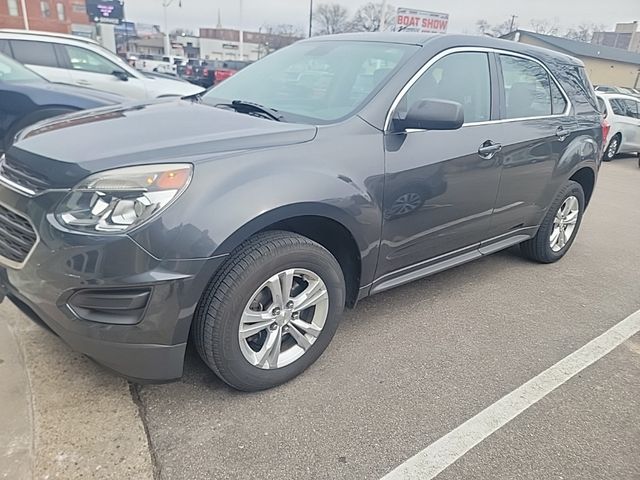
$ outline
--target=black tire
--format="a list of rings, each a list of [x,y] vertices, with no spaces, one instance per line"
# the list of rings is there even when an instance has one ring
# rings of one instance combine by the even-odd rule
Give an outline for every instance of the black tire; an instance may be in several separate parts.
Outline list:
[[[13,143],[15,137],[19,131],[31,125],[40,121],[61,115],[78,111],[70,108],[61,108],[46,108],[35,111],[16,121],[9,129],[3,140],[2,146],[5,151],[9,149]]]
[[[558,261],[567,253],[578,234],[585,208],[585,197],[583,189],[581,185],[574,181],[569,181],[560,191],[548,211],[535,237],[521,244],[521,251],[524,256],[532,260],[542,263],[552,263]],[[564,247],[560,250],[556,252],[551,248],[550,239],[554,226],[554,221],[556,214],[565,201],[569,196],[574,196],[578,199],[579,211],[577,222],[574,231]]]
[[[345,283],[343,273],[338,262],[324,247],[301,235],[282,231],[272,231],[258,234],[248,240],[235,250],[225,264],[210,282],[195,313],[192,331],[196,347],[203,360],[222,380],[235,389],[246,391],[256,391],[271,388],[286,382],[300,374],[317,360],[329,344],[337,329],[345,302]],[[253,365],[244,357],[239,345],[238,334],[242,312],[256,290],[270,277],[289,268],[302,268],[312,271],[321,278],[326,285],[329,297],[329,309],[325,325],[315,342],[299,359],[284,367],[275,369],[263,369]]]
[[[615,134],[612,138],[607,146],[603,156],[603,161],[606,162],[612,161],[615,157],[619,150],[621,142],[621,138],[620,134]],[[612,147],[615,141],[615,148]]]

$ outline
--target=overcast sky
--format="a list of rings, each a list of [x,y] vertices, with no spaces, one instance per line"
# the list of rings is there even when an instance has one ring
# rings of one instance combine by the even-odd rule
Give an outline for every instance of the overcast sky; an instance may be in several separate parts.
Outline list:
[[[611,29],[616,22],[627,22],[640,19],[640,0],[433,0],[399,0],[387,2],[393,5],[449,13],[450,17],[449,32],[454,33],[476,33],[476,20],[483,18],[492,23],[500,23],[513,14],[518,15],[517,24],[524,29],[528,28],[532,19],[547,19],[558,24],[564,29],[586,22],[606,25]],[[256,29],[266,25],[293,24],[306,31],[308,23],[309,0],[220,0],[182,0],[182,8],[178,7],[179,0],[174,0],[169,7],[169,29],[181,27],[196,30],[201,27],[214,27],[217,22],[217,13],[220,8],[223,27],[238,27],[240,23],[240,4],[243,4],[243,25],[246,30]],[[125,9],[127,20],[143,23],[163,24],[163,0],[125,0]],[[366,0],[339,0],[352,14]],[[332,2],[313,0],[315,4]]]

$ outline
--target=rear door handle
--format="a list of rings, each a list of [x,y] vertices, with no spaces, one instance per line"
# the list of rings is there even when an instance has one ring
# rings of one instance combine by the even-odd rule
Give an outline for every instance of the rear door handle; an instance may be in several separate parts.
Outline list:
[[[489,140],[481,145],[478,150],[478,155],[483,158],[488,160],[493,158],[496,154],[502,150],[502,145],[498,143],[495,143]]]
[[[85,86],[89,86],[91,83],[89,81],[80,79],[75,82],[79,85]]]
[[[561,126],[559,127],[558,127],[556,131],[556,135],[561,142],[565,140],[571,133],[571,131],[565,129],[565,128]]]

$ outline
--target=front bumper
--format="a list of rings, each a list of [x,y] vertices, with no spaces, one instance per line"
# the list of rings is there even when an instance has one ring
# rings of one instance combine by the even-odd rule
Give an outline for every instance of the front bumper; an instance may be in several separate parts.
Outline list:
[[[205,286],[223,259],[163,260],[155,258],[126,235],[111,236],[79,234],[62,230],[48,213],[65,193],[52,191],[30,198],[0,185],[0,203],[29,219],[38,235],[38,241],[22,266],[18,268],[0,262],[0,289],[24,312],[41,320],[74,349],[122,375],[141,382],[159,382],[179,378],[182,374],[185,351],[193,314]],[[111,293],[118,302],[128,291],[146,291],[145,304],[137,317],[120,315],[111,316],[89,315],[71,305],[78,293],[92,292],[82,300],[100,297],[99,302],[110,301]],[[87,317],[102,320],[91,322]]]

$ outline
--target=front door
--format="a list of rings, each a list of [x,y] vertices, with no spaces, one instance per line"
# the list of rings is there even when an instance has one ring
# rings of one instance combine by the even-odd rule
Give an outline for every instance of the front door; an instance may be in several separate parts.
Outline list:
[[[145,99],[147,95],[145,87],[140,80],[130,75],[117,65],[101,55],[86,48],[70,45],[61,45],[62,56],[66,57],[74,84],[136,99]],[[114,74],[119,71],[119,75]]]
[[[490,54],[476,51],[451,53],[436,61],[413,85],[401,100],[392,118],[402,119],[413,103],[427,98],[455,101],[464,105],[465,124],[461,129],[453,131],[391,131],[385,135],[386,164],[382,242],[377,277],[392,277],[400,272],[404,274],[421,268],[432,260],[452,252],[473,251],[486,237],[499,183],[500,165],[499,145],[495,145],[500,128],[493,124],[486,124],[497,110],[492,93],[492,71]]]

